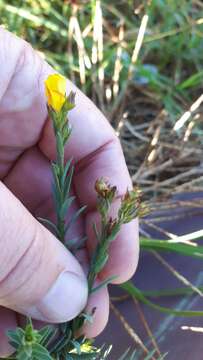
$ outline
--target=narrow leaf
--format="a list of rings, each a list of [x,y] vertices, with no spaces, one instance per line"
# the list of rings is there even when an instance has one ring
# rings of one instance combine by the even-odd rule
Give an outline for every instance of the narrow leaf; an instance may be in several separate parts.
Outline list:
[[[101,282],[98,286],[94,287],[91,291],[91,293],[93,293],[105,287],[118,277],[119,276],[113,275],[109,277],[105,280]]]
[[[57,227],[53,222],[49,220],[44,218],[38,217],[37,219],[45,225],[47,225],[50,229],[51,230],[52,230],[57,237],[59,234]]]
[[[60,164],[62,157],[63,159],[64,150],[64,146],[62,137],[60,131],[58,131],[56,135],[57,152],[57,162]]]
[[[176,252],[183,255],[199,258],[203,258],[203,246],[194,246],[181,243],[171,243],[170,241],[164,240],[158,240],[143,238],[143,236],[140,240],[141,248],[147,250],[152,250],[165,251]]]
[[[45,348],[41,345],[37,343],[33,345],[33,358],[36,358],[38,360],[53,360],[53,359],[50,355],[47,349]]]
[[[82,213],[86,208],[86,206],[81,207],[74,215],[73,215],[71,219],[66,226],[65,231],[66,232],[68,231],[71,226],[77,219]]]
[[[48,345],[55,335],[57,331],[57,329],[52,326],[49,325],[44,327],[38,331],[41,337],[40,344],[45,347],[47,347],[47,345]]]
[[[67,335],[67,333],[60,337],[60,338],[52,347],[50,351],[51,354],[57,352],[58,352],[68,344],[71,338],[72,333],[71,329]]]
[[[7,331],[7,335],[9,339],[10,340],[14,343],[12,344],[16,344],[15,349],[16,347],[16,346],[20,346],[22,344],[24,337],[25,333],[22,329],[17,327],[16,330],[9,330]]]
[[[203,311],[189,311],[183,310],[183,311],[160,306],[152,302],[144,296],[142,292],[137,288],[134,285],[131,281],[129,281],[125,283],[120,285],[120,287],[127,291],[130,295],[136,298],[145,304],[149,306],[154,309],[164,313],[173,314],[177,316],[186,317],[194,317],[203,316]]]
[[[69,159],[66,163],[63,174],[62,178],[61,183],[64,185],[68,172],[69,171],[72,160],[72,159],[73,158]]]
[[[75,198],[76,197],[72,196],[68,198],[64,201],[64,202],[60,209],[60,217],[64,219],[66,215],[68,210]]]
[[[70,192],[70,191],[72,180],[74,169],[74,167],[72,166],[67,177],[62,181],[64,181],[63,184],[63,192],[65,197],[67,197],[67,196]]]

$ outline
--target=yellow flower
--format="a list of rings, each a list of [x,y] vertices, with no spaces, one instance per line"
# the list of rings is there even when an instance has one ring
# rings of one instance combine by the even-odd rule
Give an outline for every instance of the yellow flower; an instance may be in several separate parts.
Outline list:
[[[66,80],[62,75],[58,74],[51,74],[53,75],[49,75],[45,82],[45,92],[47,99],[48,105],[52,107],[56,112],[60,111],[66,99]]]

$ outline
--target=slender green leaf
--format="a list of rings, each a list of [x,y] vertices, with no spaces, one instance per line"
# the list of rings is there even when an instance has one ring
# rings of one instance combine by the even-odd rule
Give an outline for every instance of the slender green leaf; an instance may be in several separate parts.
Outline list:
[[[53,359],[50,355],[47,349],[41,345],[36,343],[36,344],[33,345],[33,350],[32,352],[33,358],[36,358],[36,360],[53,360]]]
[[[52,230],[55,235],[58,236],[59,234],[57,226],[51,221],[47,219],[39,217],[37,219],[45,225],[47,225],[50,229],[51,230]]]
[[[60,216],[60,218],[65,218],[67,214],[67,212],[68,210],[75,198],[76,197],[72,196],[68,198],[67,198],[62,205],[59,212]]]
[[[195,291],[192,288],[188,287],[182,287],[178,288],[170,289],[156,290],[146,291],[142,290],[143,295],[147,297],[157,298],[158,297],[169,297],[176,296],[189,295],[194,294]],[[201,286],[197,287],[201,292],[203,292],[203,287]]]
[[[98,286],[94,287],[91,291],[91,293],[93,293],[105,287],[118,277],[119,276],[113,275],[111,276],[105,280],[101,282]]]
[[[64,148],[63,139],[61,134],[60,131],[57,131],[56,137],[57,151],[57,163],[59,164],[61,163],[61,159],[63,159],[64,155]]]
[[[67,224],[65,230],[67,232],[71,226],[84,211],[86,208],[86,206],[81,207],[75,214],[74,212],[74,214],[70,220]]]
[[[72,160],[72,159],[73,158],[69,159],[66,163],[63,174],[61,181],[61,182],[63,185],[64,188],[64,184],[66,179],[68,175],[68,172],[70,168]]]
[[[154,250],[175,252],[186,256],[189,256],[198,258],[203,259],[203,246],[198,246],[200,245],[195,246],[181,243],[173,243],[167,240],[159,240],[149,239],[141,237],[140,242],[141,248],[149,251]]]
[[[16,359],[19,360],[31,360],[33,359],[32,354],[32,348],[30,347],[26,347],[24,346],[21,350],[17,352]]]
[[[72,333],[70,329],[69,333],[66,333],[60,337],[52,347],[51,346],[50,352],[51,354],[56,352],[60,352],[70,341]]]
[[[200,71],[192,75],[185,80],[176,87],[180,90],[183,90],[188,88],[196,86],[202,83],[203,73],[203,71]]]
[[[49,325],[44,327],[38,331],[41,337],[40,344],[45,347],[47,347],[51,341],[54,337],[57,331],[57,329],[53,327],[55,326],[53,326]]]
[[[137,288],[134,285],[131,281],[129,281],[125,283],[120,285],[120,287],[124,289],[126,291],[132,296],[136,298],[140,301],[154,309],[160,312],[171,314],[173,314],[177,316],[186,317],[198,317],[203,316],[203,311],[191,311],[171,309],[169,308],[160,306],[152,302],[144,296],[142,292]]]
[[[70,192],[70,191],[72,180],[73,175],[74,171],[74,167],[72,166],[67,177],[66,178],[62,180],[64,185],[63,187],[63,191],[65,198]]]
[[[15,14],[27,20],[28,20],[36,26],[38,27],[43,26],[44,26],[51,31],[55,32],[59,34],[63,37],[67,37],[67,31],[66,29],[62,29],[61,26],[58,26],[54,23],[44,18],[37,16],[33,15],[31,12],[24,8],[21,8],[7,4],[4,3],[3,5],[7,11],[13,14]]]
[[[23,331],[22,329],[18,327],[14,330],[9,330],[7,331],[7,335],[10,341],[12,341],[12,345],[16,348],[21,345],[25,335],[24,329]]]

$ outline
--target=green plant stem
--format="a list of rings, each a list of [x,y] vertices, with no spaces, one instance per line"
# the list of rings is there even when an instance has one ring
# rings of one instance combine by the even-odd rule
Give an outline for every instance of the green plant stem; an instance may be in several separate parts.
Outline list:
[[[56,164],[58,165],[59,173],[59,181],[61,194],[62,200],[61,207],[64,202],[64,192],[62,180],[64,173],[64,147],[61,147],[63,148],[59,151],[57,151],[57,160]],[[59,240],[63,243],[65,243],[65,232],[66,234],[65,227],[65,217],[62,213],[61,209],[59,209],[59,210],[57,213],[57,227],[59,236]],[[57,149],[59,149],[60,145],[58,136],[56,136],[56,145]]]

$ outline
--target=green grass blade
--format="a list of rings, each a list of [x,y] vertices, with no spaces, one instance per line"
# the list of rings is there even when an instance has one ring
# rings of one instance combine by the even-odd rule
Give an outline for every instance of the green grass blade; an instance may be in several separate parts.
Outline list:
[[[149,251],[154,250],[163,251],[174,252],[187,256],[195,257],[198,258],[203,259],[203,246],[197,245],[195,246],[182,243],[173,243],[167,240],[158,240],[141,237],[140,242],[141,248]]]
[[[119,286],[123,289],[133,297],[134,297],[143,303],[160,312],[164,313],[171,314],[182,317],[198,317],[203,316],[203,311],[189,311],[185,310],[181,311],[182,310],[171,309],[166,307],[160,306],[151,301],[144,296],[142,292],[138,288],[134,286],[132,282],[129,281]]]

